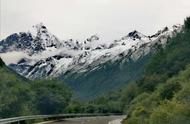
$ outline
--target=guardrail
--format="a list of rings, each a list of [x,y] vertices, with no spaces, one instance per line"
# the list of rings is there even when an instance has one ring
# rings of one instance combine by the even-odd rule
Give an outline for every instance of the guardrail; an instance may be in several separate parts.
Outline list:
[[[98,113],[94,114],[65,114],[49,115],[38,115],[26,116],[16,117],[10,118],[0,119],[0,124],[25,124],[32,123],[28,121],[34,121],[38,119],[49,120],[57,120],[67,118],[83,117],[99,116],[103,116],[118,115],[122,115],[117,113],[116,114],[114,113],[107,113],[105,114],[101,113]]]

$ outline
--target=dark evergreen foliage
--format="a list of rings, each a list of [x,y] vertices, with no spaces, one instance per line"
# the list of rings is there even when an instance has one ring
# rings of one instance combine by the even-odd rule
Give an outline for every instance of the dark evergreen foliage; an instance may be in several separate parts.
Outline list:
[[[186,29],[190,29],[190,17],[187,17],[184,23]]]
[[[1,58],[0,59],[0,67],[3,67],[5,65]]]

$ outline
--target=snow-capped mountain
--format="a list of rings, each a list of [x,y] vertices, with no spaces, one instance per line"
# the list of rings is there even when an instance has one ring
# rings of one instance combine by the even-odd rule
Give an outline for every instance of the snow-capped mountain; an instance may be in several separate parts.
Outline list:
[[[51,34],[46,27],[41,23],[32,27],[32,29],[27,32],[16,33],[11,35],[5,39],[0,42],[0,55],[6,63],[10,67],[15,70],[20,74],[28,78],[33,79],[48,77],[57,77],[69,73],[79,73],[91,71],[99,68],[101,64],[103,64],[109,61],[114,62],[122,59],[126,61],[131,60],[136,61],[151,52],[154,52],[155,45],[160,45],[163,47],[165,46],[168,38],[173,37],[176,33],[180,31],[181,27],[180,25],[175,25],[170,28],[166,27],[155,34],[151,36],[147,36],[135,30],[129,33],[125,36],[120,39],[110,42],[106,42],[101,40],[98,35],[94,35],[90,37],[83,41],[80,41],[72,39],[66,40],[62,40],[58,39],[55,35]]]
[[[93,35],[85,40],[81,41],[72,39],[66,40],[62,40],[58,39],[55,35],[51,34],[46,27],[41,23],[34,26],[27,32],[16,33],[9,36],[5,39],[0,42],[0,57],[4,60],[7,65],[18,73],[30,79],[50,78],[55,77],[67,83],[75,92],[74,97],[80,99],[91,99],[100,95],[108,92],[111,90],[121,87],[130,81],[138,79],[142,75],[146,64],[153,54],[157,52],[160,48],[164,48],[169,40],[167,39],[174,36],[181,31],[182,25],[175,25],[171,27],[166,27],[159,31],[153,35],[147,36],[135,30],[129,33],[125,36],[113,41],[104,41],[97,35]]]
[[[11,35],[4,40],[3,39],[0,43],[1,47],[0,52],[2,53],[16,51],[20,51],[28,53],[28,55],[33,55],[31,54],[38,53],[44,51],[49,48],[59,48],[61,43],[58,38],[53,35],[52,34],[48,32],[47,28],[41,23],[34,26],[33,26],[31,30],[27,32],[21,32],[17,34],[17,33]]]

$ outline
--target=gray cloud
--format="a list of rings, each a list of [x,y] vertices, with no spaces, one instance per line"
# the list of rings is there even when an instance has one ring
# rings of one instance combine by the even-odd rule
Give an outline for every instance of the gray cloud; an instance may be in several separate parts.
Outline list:
[[[2,39],[14,32],[26,31],[33,25],[42,21],[54,35],[55,34],[61,39],[73,38],[76,39],[83,39],[91,35],[95,34],[99,34],[103,40],[110,40],[117,39],[122,36],[127,34],[130,31],[135,29],[140,31],[146,34],[151,34],[155,32],[163,27],[167,25],[171,25],[177,23],[183,23],[183,20],[185,17],[190,15],[190,0],[1,0],[1,12],[0,39]]]

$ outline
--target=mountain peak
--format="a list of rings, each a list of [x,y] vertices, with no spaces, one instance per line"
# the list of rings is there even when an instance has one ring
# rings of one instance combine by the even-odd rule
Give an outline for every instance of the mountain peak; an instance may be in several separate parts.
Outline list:
[[[93,35],[89,38],[87,38],[87,41],[91,42],[96,41],[100,39],[98,35],[96,34],[94,35]]]
[[[38,29],[46,29],[46,26],[41,22],[37,24],[32,26],[33,27],[37,28]]]
[[[152,38],[156,38],[160,36],[162,34],[168,33],[169,31],[169,33],[174,31],[175,32],[179,32],[181,30],[182,26],[183,25],[177,24],[175,25],[174,25],[171,27],[166,27],[168,26],[165,27],[161,30],[157,31],[157,33],[148,37]]]
[[[144,37],[148,37],[146,36],[145,35],[141,33],[136,30],[135,30],[133,31],[129,33],[128,33],[127,37],[129,37],[133,39],[140,39]]]
[[[47,34],[48,32],[47,28],[46,27],[43,23],[39,23],[37,24],[32,26],[32,27],[29,31],[33,36],[34,37],[35,37],[41,34]]]

